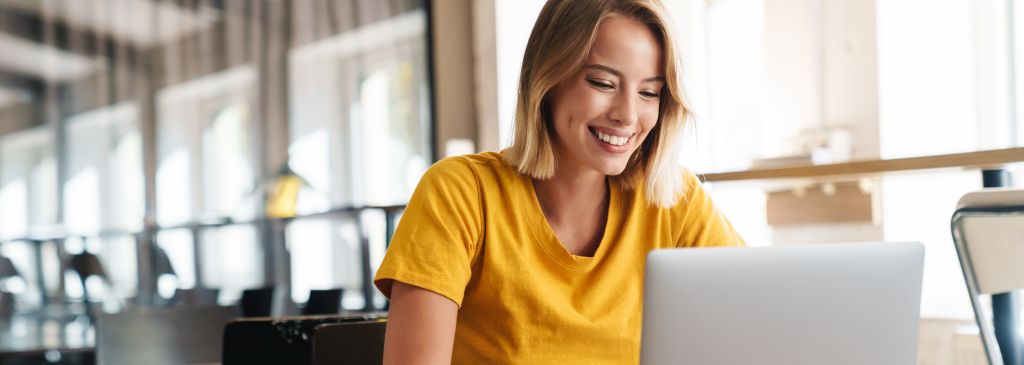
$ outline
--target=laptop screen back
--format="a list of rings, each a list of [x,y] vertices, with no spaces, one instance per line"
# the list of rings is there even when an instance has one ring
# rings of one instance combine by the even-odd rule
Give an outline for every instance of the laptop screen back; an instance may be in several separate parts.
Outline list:
[[[918,243],[859,243],[855,244],[827,244],[764,248],[719,248],[659,250],[649,254],[646,268],[641,358],[641,364],[914,364],[916,357],[924,247]]]

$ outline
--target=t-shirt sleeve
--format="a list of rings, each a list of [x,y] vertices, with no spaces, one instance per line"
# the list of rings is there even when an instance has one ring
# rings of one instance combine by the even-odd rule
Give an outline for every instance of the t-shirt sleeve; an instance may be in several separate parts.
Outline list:
[[[745,242],[725,216],[714,206],[711,198],[703,188],[698,178],[690,171],[685,171],[686,188],[685,197],[677,208],[683,210],[682,221],[682,231],[677,242],[677,247],[741,246],[745,246]]]
[[[442,160],[428,169],[419,182],[403,214],[384,259],[375,276],[374,284],[386,297],[390,298],[393,282],[397,281],[429,290],[449,298],[461,307],[465,288],[471,277],[471,265],[480,245],[482,230],[482,207],[478,180],[465,159],[459,156]]]

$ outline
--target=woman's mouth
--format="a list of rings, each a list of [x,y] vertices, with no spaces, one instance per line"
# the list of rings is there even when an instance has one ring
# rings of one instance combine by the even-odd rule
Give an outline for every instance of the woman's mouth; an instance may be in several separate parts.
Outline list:
[[[622,136],[606,133],[593,127],[589,128],[589,130],[596,139],[601,147],[608,151],[617,153],[626,151],[628,146],[635,134],[635,133],[628,136]]]

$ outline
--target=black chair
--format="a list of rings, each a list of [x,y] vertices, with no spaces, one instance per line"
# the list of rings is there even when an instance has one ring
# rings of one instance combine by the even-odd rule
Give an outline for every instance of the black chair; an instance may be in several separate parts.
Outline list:
[[[320,326],[326,324],[375,321],[385,318],[386,313],[353,313],[330,316],[251,318],[243,318],[233,321],[226,326],[224,332],[222,365],[244,365],[263,364],[286,365],[310,365],[313,357],[313,341]]]
[[[9,320],[13,314],[15,309],[15,298],[13,293],[7,291],[6,280],[12,277],[20,277],[20,275],[13,263],[9,258],[0,255],[0,322],[5,322],[2,320]]]
[[[237,307],[219,307],[215,307],[128,311],[112,314],[102,314],[97,318],[96,331],[96,353],[98,365],[130,364],[165,365],[199,364],[216,363],[222,358],[222,334],[226,325],[232,320],[238,318],[239,312]]]
[[[315,332],[313,340],[313,365],[381,364],[383,361],[384,341],[387,320],[377,320],[379,321],[333,324],[325,324],[318,327]]]
[[[98,256],[87,251],[71,256],[68,263],[69,268],[77,274],[83,290],[83,302],[85,306],[86,316],[93,317],[93,313],[92,302],[95,298],[90,293],[86,284],[89,277],[96,276],[103,280],[104,282],[109,284],[109,278]]]
[[[219,294],[219,289],[211,288],[195,287],[197,288],[185,289],[177,289],[170,301],[170,306],[175,307],[183,306],[188,307],[211,306],[216,306]]]
[[[265,288],[245,289],[239,303],[241,311],[243,317],[269,317],[271,313],[275,288],[273,287],[263,287]]]
[[[343,293],[343,289],[329,289],[321,290],[315,289],[310,291],[310,296],[302,310],[302,315],[327,315],[336,314],[341,311],[341,300]]]

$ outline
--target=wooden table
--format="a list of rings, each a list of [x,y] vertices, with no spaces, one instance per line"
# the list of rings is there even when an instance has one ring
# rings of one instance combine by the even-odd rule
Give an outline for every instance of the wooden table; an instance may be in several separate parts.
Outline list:
[[[866,177],[899,172],[906,172],[922,170],[959,169],[965,168],[985,170],[1002,169],[1005,165],[1024,162],[1024,147],[1010,148],[951,154],[892,159],[857,161],[843,163],[756,169],[738,171],[707,173],[700,175],[705,181],[712,182],[777,179],[801,179],[830,180]]]

